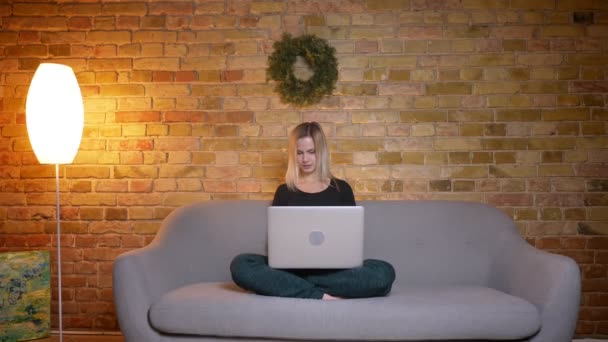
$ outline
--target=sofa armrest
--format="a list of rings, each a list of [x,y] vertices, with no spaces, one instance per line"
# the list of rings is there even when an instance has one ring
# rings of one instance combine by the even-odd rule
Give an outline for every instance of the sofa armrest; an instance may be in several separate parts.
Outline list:
[[[229,264],[234,256],[245,251],[260,254],[265,248],[266,208],[269,202],[261,201],[202,201],[178,208],[165,218],[153,241],[145,247],[122,254],[115,260],[113,272],[114,293],[118,320],[127,342],[156,342],[166,340],[166,335],[159,333],[149,325],[148,312],[151,305],[164,295],[174,289],[199,282],[221,282],[230,280]]]
[[[149,245],[148,247],[127,252],[120,255],[116,258],[113,267],[113,284],[114,300],[117,318],[122,332],[127,342],[134,341],[159,341],[160,337],[151,327],[148,322],[148,310],[152,303],[153,299],[152,293],[155,292],[150,285],[155,286],[147,280],[145,269],[147,269],[146,255],[155,253]]]
[[[122,332],[127,342],[147,341],[152,342],[160,341],[163,336],[150,326],[148,319],[148,312],[151,305],[163,294],[192,280],[183,275],[188,273],[187,266],[177,262],[167,254],[167,250],[160,247],[157,243],[154,242],[148,246],[121,254],[115,260],[113,270],[113,287],[117,318]],[[190,272],[190,276],[195,276],[196,272]]]
[[[542,327],[540,332],[529,341],[537,342],[570,342],[575,331],[578,315],[581,292],[581,283],[579,266],[571,259],[565,256],[550,253],[534,248],[522,239],[516,243],[507,244],[494,263],[490,282],[491,286],[506,293],[525,299],[537,307],[540,313]]]

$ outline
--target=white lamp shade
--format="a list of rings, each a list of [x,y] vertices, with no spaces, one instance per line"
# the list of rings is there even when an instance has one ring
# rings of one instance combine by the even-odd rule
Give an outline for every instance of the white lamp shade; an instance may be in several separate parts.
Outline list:
[[[26,103],[26,124],[31,146],[40,164],[67,164],[72,162],[76,155],[81,141],[84,123],[84,110],[81,92],[75,75],[71,67],[65,65],[49,63],[41,63],[35,73],[28,92]]]

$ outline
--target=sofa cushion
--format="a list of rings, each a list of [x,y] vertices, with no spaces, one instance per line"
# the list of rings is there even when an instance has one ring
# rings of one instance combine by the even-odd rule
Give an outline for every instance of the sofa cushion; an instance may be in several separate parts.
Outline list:
[[[382,340],[483,339],[519,339],[531,336],[540,329],[540,316],[535,306],[524,300],[490,288],[473,286],[419,287],[395,287],[388,297],[329,301],[289,298],[267,297],[244,292],[231,283],[198,283],[173,290],[167,293],[151,306],[149,313],[150,321],[153,327],[164,333],[216,336],[282,338],[291,339]]]

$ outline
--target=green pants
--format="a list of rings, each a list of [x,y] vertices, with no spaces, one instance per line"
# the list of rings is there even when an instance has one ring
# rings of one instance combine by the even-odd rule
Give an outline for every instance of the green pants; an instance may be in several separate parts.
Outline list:
[[[230,268],[233,280],[241,288],[261,295],[285,297],[321,299],[324,294],[345,298],[360,298],[384,296],[390,292],[395,276],[394,268],[388,262],[372,259],[365,260],[362,266],[348,269],[331,270],[325,269],[293,269],[287,270],[268,267],[268,261],[266,256],[255,254],[240,254],[233,259]]]

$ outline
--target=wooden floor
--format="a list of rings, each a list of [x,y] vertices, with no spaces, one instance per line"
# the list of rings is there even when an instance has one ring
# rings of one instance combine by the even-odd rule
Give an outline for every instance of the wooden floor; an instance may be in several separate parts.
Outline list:
[[[124,342],[124,338],[120,335],[105,335],[77,334],[79,335],[71,334],[63,334],[63,342]],[[37,340],[32,340],[32,342],[59,342],[59,335],[52,334],[50,338],[39,339]]]
[[[63,338],[63,342],[124,342],[124,338],[119,335],[94,335],[88,334],[80,335],[68,334],[64,334]],[[49,338],[34,340],[31,342],[59,342],[59,335],[53,335]],[[585,338],[583,339],[576,339],[572,342],[606,342],[607,340]]]

